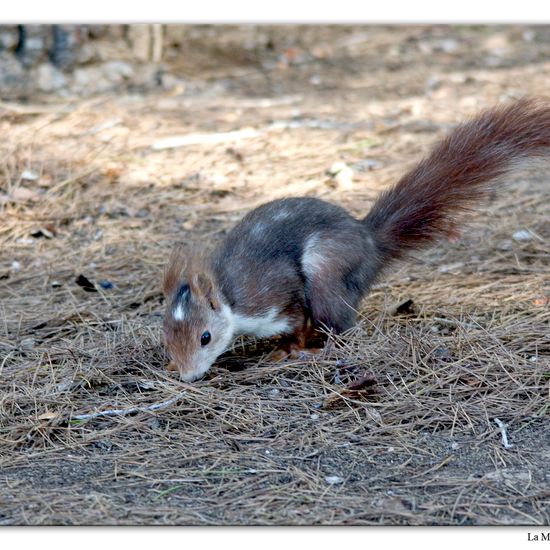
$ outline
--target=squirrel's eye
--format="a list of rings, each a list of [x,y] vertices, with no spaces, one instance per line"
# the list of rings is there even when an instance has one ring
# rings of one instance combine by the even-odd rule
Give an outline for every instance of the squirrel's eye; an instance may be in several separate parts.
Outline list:
[[[201,335],[201,344],[202,346],[206,346],[210,341],[211,340],[211,336],[210,332],[206,331]]]

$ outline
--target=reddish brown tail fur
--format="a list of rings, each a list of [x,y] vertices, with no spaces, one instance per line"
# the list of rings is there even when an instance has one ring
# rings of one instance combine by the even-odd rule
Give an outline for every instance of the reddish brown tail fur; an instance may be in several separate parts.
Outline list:
[[[370,228],[382,257],[382,264],[403,257],[407,252],[422,248],[441,236],[455,233],[458,215],[473,208],[491,191],[497,180],[508,173],[522,160],[550,155],[550,103],[536,99],[521,99],[511,104],[494,108],[483,112],[471,121],[461,124],[435,146],[430,155],[409,172],[392,188],[380,196],[363,222]]]

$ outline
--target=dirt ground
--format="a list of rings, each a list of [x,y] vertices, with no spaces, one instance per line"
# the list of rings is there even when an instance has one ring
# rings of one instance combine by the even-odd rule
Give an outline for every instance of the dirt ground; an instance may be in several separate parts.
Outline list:
[[[482,205],[457,242],[444,242],[391,271],[364,302],[357,327],[336,340],[326,352],[309,360],[271,363],[265,357],[275,343],[239,339],[203,380],[188,385],[169,377],[159,334],[164,306],[160,288],[163,266],[175,242],[209,248],[253,206],[280,196],[311,195],[334,201],[363,216],[377,193],[411,167],[446,130],[483,107],[521,95],[546,95],[550,86],[550,27],[308,27],[294,45],[281,39],[252,58],[217,53],[219,60],[185,57],[172,69],[201,84],[148,93],[130,89],[85,99],[38,96],[27,102],[1,102],[0,185],[0,524],[353,525],[550,525],[550,191],[547,166],[514,175],[488,205]],[[366,373],[373,384],[356,391],[347,387]],[[166,139],[184,136],[179,145]],[[410,299],[411,307],[395,308]]]

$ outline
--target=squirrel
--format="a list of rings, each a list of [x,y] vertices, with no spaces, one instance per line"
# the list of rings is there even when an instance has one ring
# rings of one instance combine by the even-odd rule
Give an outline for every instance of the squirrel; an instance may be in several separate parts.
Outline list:
[[[459,125],[434,146],[430,154],[409,171],[392,187],[381,193],[364,219],[357,219],[340,206],[312,197],[285,198],[266,203],[249,212],[228,234],[208,258],[190,257],[180,245],[175,248],[165,270],[163,290],[166,300],[163,328],[164,342],[171,359],[168,370],[179,372],[180,380],[191,381],[200,378],[221,354],[229,348],[237,335],[246,334],[261,338],[281,336],[284,353],[295,353],[305,347],[306,336],[311,328],[341,333],[354,325],[359,304],[382,273],[394,262],[433,243],[439,238],[456,236],[460,215],[476,207],[521,161],[548,156],[550,152],[550,103],[534,98],[524,98],[482,112],[472,119]]]

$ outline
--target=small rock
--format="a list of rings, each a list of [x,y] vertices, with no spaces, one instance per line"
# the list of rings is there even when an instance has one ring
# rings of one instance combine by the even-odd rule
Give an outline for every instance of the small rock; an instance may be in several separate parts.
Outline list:
[[[13,261],[11,265],[11,271],[14,273],[16,273],[20,271],[21,269],[21,264],[17,261]]]
[[[357,162],[352,165],[352,169],[360,172],[364,172],[373,170],[379,167],[380,163],[373,159],[364,159]]]
[[[497,67],[501,67],[503,64],[503,60],[501,55],[497,56],[498,55],[490,55],[486,56],[484,61],[486,66],[495,68]]]
[[[159,78],[160,84],[164,89],[173,90],[181,94],[185,92],[186,86],[185,81],[181,79],[170,73],[163,73]]]
[[[0,86],[10,89],[11,87],[23,88],[28,81],[28,76],[20,62],[16,58],[16,57],[7,52],[0,52]]]
[[[321,77],[317,75],[313,75],[309,80],[309,83],[314,86],[319,86],[322,82],[322,81]]]
[[[516,241],[527,241],[532,240],[532,235],[530,231],[528,230],[518,230],[512,234],[512,239]]]
[[[28,38],[27,38],[25,42],[25,48],[28,50],[35,50],[39,51],[44,49],[44,39],[40,36],[32,36]]]
[[[325,479],[326,483],[330,485],[340,484],[343,483],[344,479],[342,477],[338,476],[326,476]]]
[[[19,238],[15,241],[19,244],[26,245],[31,245],[35,244],[35,240],[33,239],[26,238],[20,237],[22,238]]]
[[[26,169],[21,174],[21,179],[24,180],[31,181],[35,181],[39,178],[38,174],[33,171]]]
[[[5,50],[14,50],[17,46],[19,40],[18,38],[18,34],[14,26],[13,28],[9,28],[0,34],[0,49]]]
[[[422,54],[427,55],[432,54],[433,52],[433,46],[430,41],[425,40],[423,41],[419,41],[418,44],[418,48]]]
[[[434,356],[439,359],[445,361],[451,360],[452,359],[452,355],[450,351],[446,347],[440,346],[441,347],[437,347],[434,351]]]
[[[503,241],[497,244],[497,249],[501,251],[508,251],[512,249],[513,247],[512,241],[510,240],[505,240],[507,241]]]
[[[67,80],[61,71],[51,64],[49,63],[43,63],[31,72],[38,88],[38,89],[44,92],[50,92],[64,88],[67,84]]]
[[[331,165],[328,171],[328,173],[335,182],[340,186],[346,188],[352,186],[353,182],[353,171],[346,163],[342,162],[336,162]]]
[[[510,49],[510,45],[508,37],[504,34],[494,34],[486,39],[483,43],[483,48],[488,51],[495,56],[500,57],[506,54]]]
[[[35,346],[35,339],[31,337],[27,338],[25,338],[21,341],[20,345],[21,349],[26,350],[30,350],[34,348]]]
[[[451,73],[448,78],[449,82],[450,82],[454,84],[464,84],[472,80],[471,77],[463,73]]]
[[[215,173],[210,176],[210,180],[213,185],[216,186],[221,186],[228,183],[228,177],[223,174]]]
[[[73,382],[71,381],[67,381],[61,383],[56,386],[56,391],[61,392],[65,391],[69,389],[73,386]]]
[[[437,49],[446,53],[453,53],[458,49],[460,45],[458,41],[452,38],[440,40],[437,44]]]
[[[182,224],[182,227],[187,230],[189,230],[193,229],[196,225],[198,220],[194,219],[190,220],[188,220]]]
[[[107,79],[114,83],[119,83],[123,81],[132,77],[134,73],[133,67],[127,63],[120,61],[110,61],[102,65],[102,70],[105,75]]]
[[[86,67],[76,69],[73,74],[71,87],[74,91],[84,95],[92,95],[96,93],[106,92],[113,88],[113,83],[106,76],[102,69],[96,66]]]
[[[428,91],[431,91],[436,89],[440,87],[442,83],[442,79],[436,76],[432,76],[427,79],[425,85]]]

